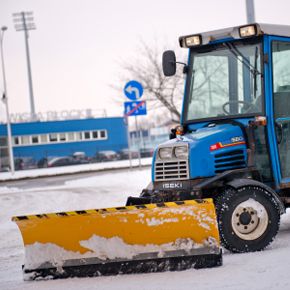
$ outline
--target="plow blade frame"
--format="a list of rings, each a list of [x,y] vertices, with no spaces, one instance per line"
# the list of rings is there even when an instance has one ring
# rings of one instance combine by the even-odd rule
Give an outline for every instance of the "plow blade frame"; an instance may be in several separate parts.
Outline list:
[[[23,270],[25,280],[45,278],[92,277],[96,276],[185,270],[191,268],[199,268],[220,266],[222,262],[222,257],[214,205],[212,199],[204,199],[142,205],[90,210],[13,217],[12,220],[16,222],[21,232],[25,248],[25,262]]]
[[[161,258],[142,260],[135,260],[124,262],[112,262],[100,264],[101,263],[93,264],[86,264],[75,266],[66,266],[62,267],[62,271],[59,271],[56,267],[30,270],[24,270],[24,274],[31,280],[48,277],[53,279],[79,277],[91,277],[115,275],[126,274],[151,273],[155,272],[176,271],[180,271],[193,268],[196,269],[216,267],[222,265],[222,249],[218,254],[196,254],[192,256]]]

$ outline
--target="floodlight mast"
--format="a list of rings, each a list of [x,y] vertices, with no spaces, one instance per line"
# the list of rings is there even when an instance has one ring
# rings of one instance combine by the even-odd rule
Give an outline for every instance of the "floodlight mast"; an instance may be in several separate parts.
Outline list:
[[[36,116],[34,99],[33,88],[32,78],[31,67],[30,55],[29,48],[29,44],[28,40],[29,36],[29,30],[35,30],[36,28],[34,23],[33,22],[33,12],[21,12],[19,13],[15,13],[13,14],[15,26],[16,31],[24,31],[25,38],[26,56],[27,60],[28,80],[29,87],[30,105],[30,109],[32,120],[34,120]]]

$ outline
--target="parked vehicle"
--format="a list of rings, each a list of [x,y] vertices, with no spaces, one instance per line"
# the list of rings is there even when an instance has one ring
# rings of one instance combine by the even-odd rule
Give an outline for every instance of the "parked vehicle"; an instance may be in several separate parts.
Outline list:
[[[70,156],[65,156],[63,157],[57,157],[53,158],[47,162],[47,167],[51,167],[66,166],[79,164]]]
[[[84,152],[76,152],[71,156],[66,156],[58,157],[54,156],[44,157],[40,159],[37,163],[37,167],[40,168],[44,168],[58,166],[74,165],[81,164],[86,164],[90,162],[90,161],[89,157],[86,156]]]
[[[140,150],[140,154],[141,158],[152,157],[154,152],[154,149],[150,148],[141,148]]]
[[[3,166],[0,168],[0,172],[9,172],[10,171],[10,167],[8,166]]]
[[[127,149],[123,149],[119,151],[118,154],[119,159],[122,160],[129,159],[130,157],[129,153],[131,152],[131,158],[138,158],[139,156],[138,151],[134,150],[130,149],[132,150]]]
[[[37,168],[37,164],[36,160],[31,157],[19,157],[14,159],[15,170],[21,170],[32,169]]]
[[[116,152],[112,150],[107,150],[103,151],[100,151],[96,153],[96,157],[95,158],[96,162],[98,162],[113,161],[118,160],[118,156]]]
[[[40,168],[47,168],[48,166],[48,162],[53,159],[58,158],[54,156],[47,156],[49,157],[44,157],[40,159],[37,163],[37,167]]]
[[[72,159],[73,157],[75,163],[78,164],[86,164],[90,163],[91,159],[91,158],[86,155],[85,152],[74,152],[72,156]]]

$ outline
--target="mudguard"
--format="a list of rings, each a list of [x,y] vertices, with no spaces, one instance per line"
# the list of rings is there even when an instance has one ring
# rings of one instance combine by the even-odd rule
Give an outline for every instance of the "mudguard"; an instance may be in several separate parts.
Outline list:
[[[268,192],[277,202],[279,205],[280,213],[281,215],[285,213],[286,211],[285,207],[279,196],[277,194],[273,189],[265,184],[255,180],[251,179],[243,179],[239,178],[241,179],[235,179],[227,183],[227,185],[232,187],[236,189],[240,188],[244,186],[256,186],[262,188]]]

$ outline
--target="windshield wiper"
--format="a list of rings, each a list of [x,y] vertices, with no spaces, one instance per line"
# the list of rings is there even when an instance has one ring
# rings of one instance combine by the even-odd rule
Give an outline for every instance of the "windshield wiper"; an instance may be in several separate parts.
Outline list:
[[[255,52],[255,57],[254,68],[254,72],[255,72],[253,76],[254,76],[254,99],[256,99],[257,89],[258,91],[257,84],[257,74],[258,76],[257,72],[259,72],[262,77],[262,74],[257,70],[257,66],[258,52],[258,47],[256,47]]]
[[[236,58],[238,60],[246,66],[253,75],[261,75],[262,77],[262,73],[257,69],[257,65],[258,51],[256,47],[255,58],[255,65],[253,66],[250,62],[237,48],[233,43],[225,43],[225,45]],[[238,57],[240,56],[241,58]]]
[[[257,69],[258,51],[258,47],[256,47],[255,52],[254,66],[250,63],[249,59],[244,56],[233,43],[226,43],[225,45],[235,57],[238,60],[249,69],[249,70],[252,74],[254,78],[254,85],[253,83],[254,91],[254,97],[256,100],[257,86],[257,76],[260,75],[263,77],[263,74]],[[241,58],[238,57],[240,56]]]

